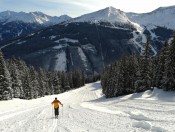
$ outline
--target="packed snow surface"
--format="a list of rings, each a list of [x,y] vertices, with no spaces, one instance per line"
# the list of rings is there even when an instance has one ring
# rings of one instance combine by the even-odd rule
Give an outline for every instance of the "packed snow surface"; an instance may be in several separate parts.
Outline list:
[[[173,92],[163,92],[162,90],[156,89],[152,91],[147,91],[143,93],[129,95],[116,98],[107,99],[102,95],[100,82],[95,82],[97,83],[88,84],[81,88],[67,92],[62,94],[43,97],[38,99],[28,100],[15,99],[8,101],[0,101],[0,131],[5,132],[55,132],[59,131],[64,132],[118,132],[175,132],[175,97]],[[52,111],[53,109],[51,103],[56,96],[64,105],[64,106],[60,108],[60,114],[58,119],[54,119]]]

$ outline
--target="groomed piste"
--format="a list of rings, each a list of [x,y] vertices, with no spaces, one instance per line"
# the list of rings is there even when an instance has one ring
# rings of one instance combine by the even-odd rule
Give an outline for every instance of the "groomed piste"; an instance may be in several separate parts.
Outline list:
[[[117,132],[171,132],[175,131],[175,101],[174,92],[165,92],[156,88],[152,91],[148,91],[115,98],[106,99],[103,93],[102,95],[100,82],[88,84],[81,88],[57,95],[47,96],[39,99],[27,100],[15,99],[7,101],[0,101],[0,132],[64,132]],[[58,119],[55,119],[53,115],[53,111],[51,103],[56,96],[64,105],[64,107],[60,107],[60,114]]]

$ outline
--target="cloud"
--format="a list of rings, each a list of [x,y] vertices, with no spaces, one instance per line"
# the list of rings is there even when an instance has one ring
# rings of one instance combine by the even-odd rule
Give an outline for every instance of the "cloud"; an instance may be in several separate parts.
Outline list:
[[[87,10],[91,10],[91,11],[100,7],[106,7],[104,6],[108,3],[107,2],[106,0],[58,0],[60,1],[56,0],[44,0],[48,2],[53,2],[61,4],[66,4],[78,7],[79,9],[79,7],[84,8]]]

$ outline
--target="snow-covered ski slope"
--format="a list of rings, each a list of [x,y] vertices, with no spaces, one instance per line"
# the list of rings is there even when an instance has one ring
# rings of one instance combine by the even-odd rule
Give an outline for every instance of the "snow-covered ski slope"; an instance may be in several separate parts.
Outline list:
[[[31,100],[25,100],[15,99],[8,101],[0,101],[0,131],[5,132],[69,132],[175,132],[175,93],[171,92],[164,92],[161,90],[156,89],[153,91],[147,91],[143,93],[129,95],[110,99],[106,99],[101,93],[101,86],[99,81],[95,83],[89,84],[81,88],[74,90],[58,95],[49,96],[37,99]],[[51,101],[57,96],[64,105],[63,109],[60,109],[60,114],[59,119],[54,119],[52,115],[52,108]]]

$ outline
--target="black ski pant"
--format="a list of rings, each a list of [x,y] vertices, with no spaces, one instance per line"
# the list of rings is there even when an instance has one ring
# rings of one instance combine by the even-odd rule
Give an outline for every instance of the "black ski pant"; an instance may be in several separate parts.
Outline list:
[[[54,108],[55,112],[55,116],[59,115],[59,108]]]

